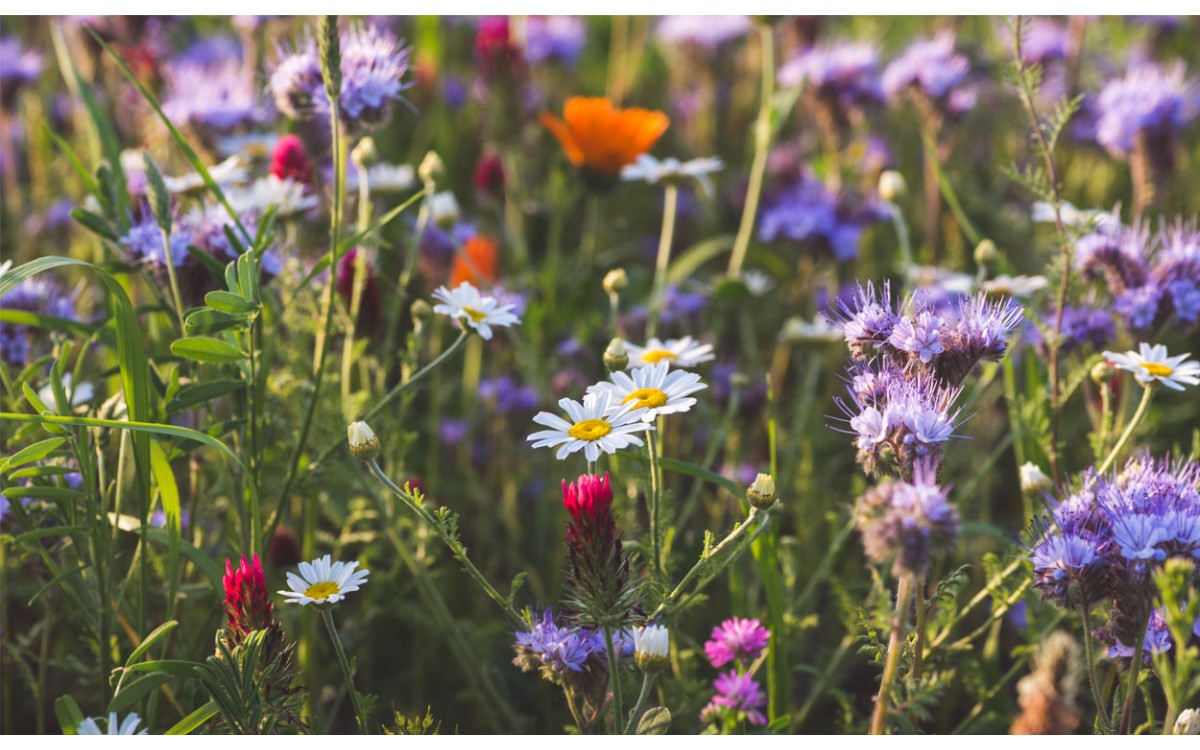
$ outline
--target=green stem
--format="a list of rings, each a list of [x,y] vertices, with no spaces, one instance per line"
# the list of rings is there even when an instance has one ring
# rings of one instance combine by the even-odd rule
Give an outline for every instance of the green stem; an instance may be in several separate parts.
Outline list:
[[[905,574],[900,579],[897,595],[893,626],[883,673],[869,734],[882,736],[886,731],[886,722],[890,706],[890,693],[897,674],[900,657],[903,650],[904,630],[908,607],[910,603],[913,575]]]
[[[650,300],[650,309],[646,335],[647,339],[655,337],[664,299],[667,273],[674,233],[678,199],[678,186],[669,183],[665,188],[663,219],[657,255],[654,282]]]
[[[914,597],[916,609],[916,620],[914,628],[914,642],[913,647],[914,651],[912,672],[914,679],[918,679],[921,673],[925,636],[926,610],[924,597],[925,583],[923,578],[916,578],[914,588]]]
[[[651,486],[649,515],[649,519],[652,548],[651,568],[656,578],[662,579],[666,573],[662,558],[661,519],[661,487],[656,434],[646,434],[646,443],[649,461],[650,482]]]
[[[1096,706],[1097,714],[1101,722],[1102,727],[1106,733],[1111,733],[1111,721],[1107,714],[1103,699],[1100,693],[1100,686],[1096,678],[1094,651],[1090,607],[1090,603],[1085,600],[1081,603],[1082,616],[1084,631],[1084,643],[1086,666],[1087,673],[1093,700]]]
[[[371,473],[395,494],[401,501],[430,527],[450,550],[455,558],[460,562],[467,573],[504,612],[514,624],[522,623],[522,619],[509,602],[491,584],[468,558],[466,549],[456,537],[448,533],[443,526],[423,504],[417,502],[415,498],[397,485],[385,474],[376,461],[367,462]]]
[[[338,657],[344,676],[355,714],[356,720],[360,734],[369,734],[367,717],[363,710],[358,692],[355,688],[353,681],[351,668],[333,621],[330,606],[320,607],[322,616]]]
[[[645,707],[654,682],[654,675],[647,673],[644,676],[639,696],[630,716],[623,734],[632,734],[636,729],[638,721]]]
[[[727,272],[728,276],[735,277],[740,273],[748,248],[756,218],[767,162],[772,134],[771,119],[775,85],[774,42],[772,27],[764,22],[760,27],[761,66],[762,76],[760,105],[755,125],[755,150],[746,198]]]
[[[611,625],[606,625],[603,629],[608,660],[613,706],[613,733],[618,734],[622,733],[622,724],[624,716],[622,708],[622,695],[618,661],[614,646],[612,629]]]
[[[1098,474],[1103,474],[1109,469],[1120,453],[1145,414],[1154,392],[1154,387],[1150,385],[1145,385],[1142,398],[1133,416],[1111,451],[1097,470]]]
[[[1147,612],[1145,617],[1141,619],[1138,640],[1133,655],[1126,690],[1125,700],[1118,733],[1122,735],[1129,734],[1134,700],[1137,690],[1138,680],[1145,640],[1145,633],[1153,609],[1147,607]]]
[[[908,273],[913,264],[913,258],[908,227],[900,205],[892,204],[891,214],[897,237],[900,254],[900,269],[906,280],[908,277]]]
[[[184,319],[184,307],[175,269],[169,238],[169,233],[165,230],[160,229],[169,282],[176,311],[179,321],[181,333],[183,331]]]

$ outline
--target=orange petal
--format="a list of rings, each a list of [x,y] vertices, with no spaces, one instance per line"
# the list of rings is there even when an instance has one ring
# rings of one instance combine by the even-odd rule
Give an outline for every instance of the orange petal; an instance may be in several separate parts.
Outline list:
[[[568,125],[551,113],[543,112],[540,116],[540,121],[557,139],[569,161],[576,166],[582,165],[584,161],[584,154],[577,142],[574,135]]]

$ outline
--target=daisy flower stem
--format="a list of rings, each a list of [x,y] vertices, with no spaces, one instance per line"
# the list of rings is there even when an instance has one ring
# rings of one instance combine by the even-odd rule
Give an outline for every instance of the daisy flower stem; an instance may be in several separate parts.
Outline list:
[[[354,686],[351,668],[339,636],[333,621],[331,609],[328,605],[321,608],[322,617],[334,646],[340,664],[342,669],[355,714],[356,720],[360,734],[368,734],[368,722],[362,708],[359,695]]]
[[[612,627],[607,624],[603,629],[608,660],[613,706],[613,731],[617,734],[622,733],[623,719],[621,683],[617,656],[614,646]]]
[[[499,593],[470,560],[466,549],[456,535],[448,533],[445,527],[427,508],[389,478],[378,465],[377,461],[371,460],[368,465],[372,474],[390,490],[413,512],[435,532],[463,567],[465,571],[489,597],[501,608],[512,623],[517,624],[523,621],[507,599]]]
[[[661,486],[656,435],[647,435],[645,440],[648,454],[650,479],[650,496],[649,519],[652,548],[652,561],[651,568],[655,577],[661,580],[665,576],[665,572],[662,558],[661,540]]]
[[[664,193],[663,219],[657,255],[654,283],[651,295],[649,316],[646,334],[648,338],[656,336],[658,322],[661,315],[668,267],[673,239],[678,201],[678,187],[673,184],[667,184]]]
[[[913,575],[903,575],[899,582],[896,601],[896,607],[886,660],[869,733],[873,735],[883,735],[886,731],[886,721],[889,711],[891,689],[896,677],[901,653],[903,650],[904,630],[908,608],[910,604]]]
[[[1130,437],[1144,416],[1155,390],[1150,384],[1144,387],[1142,398],[1133,416],[1111,451],[1096,471],[1100,474],[1104,474],[1110,467],[1119,455]]]
[[[628,734],[634,733],[639,719],[644,709],[649,697],[654,681],[655,676],[647,672],[644,676],[638,699],[629,717],[628,722],[623,733]]]
[[[772,133],[771,120],[775,86],[774,39],[772,25],[762,22],[759,26],[760,34],[762,75],[760,105],[755,126],[755,148],[747,194],[727,273],[731,278],[739,275],[747,252],[756,218],[770,147]]]

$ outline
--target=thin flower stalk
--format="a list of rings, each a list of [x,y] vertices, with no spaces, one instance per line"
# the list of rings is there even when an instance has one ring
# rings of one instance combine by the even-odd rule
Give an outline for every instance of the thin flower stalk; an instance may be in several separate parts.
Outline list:
[[[647,324],[646,337],[650,338],[656,335],[663,304],[666,284],[666,279],[674,233],[678,201],[678,186],[669,182],[664,189],[664,200],[663,219],[657,254],[654,282],[650,302],[649,318]]]
[[[614,646],[612,626],[604,626],[603,631],[608,661],[610,686],[612,697],[613,719],[613,734],[621,734],[624,719],[621,682],[619,664]]]
[[[360,734],[369,734],[368,721],[363,709],[358,691],[355,689],[351,668],[333,620],[330,606],[323,606],[321,610],[321,614],[332,641],[344,676],[355,714],[357,726]]]
[[[624,729],[623,734],[634,734],[639,720],[644,710],[654,683],[655,675],[645,673],[637,701],[629,716],[628,721]]]
[[[750,173],[748,190],[739,226],[727,271],[728,277],[735,278],[740,274],[753,232],[767,164],[772,136],[771,116],[775,93],[776,69],[774,59],[774,38],[772,25],[760,22],[759,27],[762,78],[759,110],[755,124],[755,151]]]
[[[1097,473],[1104,474],[1114,462],[1145,415],[1154,392],[1155,388],[1147,385],[1143,390],[1142,397],[1136,410],[1117,442],[1104,460],[1097,468]]]
[[[904,641],[904,630],[907,618],[907,610],[911,603],[913,575],[902,575],[898,587],[892,633],[890,637],[887,655],[869,733],[873,735],[883,735],[886,731],[886,724],[890,706],[891,691],[897,675],[898,667]]]

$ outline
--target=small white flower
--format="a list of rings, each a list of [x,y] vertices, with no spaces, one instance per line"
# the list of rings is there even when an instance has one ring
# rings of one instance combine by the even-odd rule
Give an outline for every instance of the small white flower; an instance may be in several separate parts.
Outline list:
[[[453,193],[447,191],[431,194],[427,199],[427,204],[430,214],[430,218],[435,225],[447,229],[453,227],[457,222],[460,216],[460,209]]]
[[[974,277],[968,274],[950,271],[936,266],[910,266],[906,271],[911,287],[936,287],[950,295],[970,295],[974,288]]]
[[[648,423],[661,415],[687,412],[697,401],[688,395],[708,387],[700,381],[699,375],[681,370],[669,371],[669,362],[663,361],[657,364],[634,369],[630,375],[619,371],[611,373],[611,381],[603,381],[587,388],[588,393],[609,393],[614,408],[620,408],[632,403],[633,408],[645,409],[641,420]]]
[[[1006,275],[1001,275],[983,282],[979,287],[983,292],[995,295],[1005,295],[1020,298],[1025,298],[1047,287],[1048,281],[1043,275],[1027,276],[1023,275],[1014,277]]]
[[[107,732],[101,731],[95,719],[90,717],[83,720],[76,729],[77,735],[108,735],[112,736],[123,735],[146,735],[149,731],[144,729],[138,733],[137,728],[141,721],[136,713],[131,713],[122,721],[118,722],[116,712],[110,712],[107,719]]]
[[[1200,735],[1200,709],[1190,708],[1181,712],[1177,718],[1173,731],[1173,735]]]
[[[1067,226],[1084,226],[1090,224],[1096,227],[1103,226],[1112,222],[1120,224],[1115,214],[1096,209],[1080,210],[1070,203],[1065,201],[1060,203],[1060,212],[1063,223]],[[1031,213],[1031,217],[1034,222],[1045,223],[1052,223],[1056,221],[1054,209],[1050,203],[1040,201],[1033,204]]]
[[[1200,383],[1200,362],[1192,361],[1185,361],[1189,354],[1170,357],[1164,345],[1151,345],[1144,342],[1139,344],[1140,352],[1128,351],[1123,354],[1106,351],[1102,355],[1120,369],[1134,373],[1137,380],[1147,386],[1153,383],[1159,383],[1174,390],[1183,391],[1185,385],[1194,386]]]
[[[643,348],[626,340],[625,344],[630,356],[629,367],[634,368],[655,364],[665,360],[677,367],[688,368],[714,359],[712,344],[699,344],[690,335],[679,339],[671,339],[664,342],[652,337]]]
[[[242,160],[237,154],[208,169],[210,176],[219,185],[225,186],[246,181],[249,176]],[[194,172],[177,177],[163,175],[163,181],[169,193],[187,193],[205,189],[206,184],[199,173]]]
[[[628,403],[613,410],[611,395],[606,392],[585,394],[581,403],[568,398],[560,399],[559,406],[567,413],[570,421],[549,412],[540,412],[532,419],[535,423],[551,428],[530,434],[527,438],[533,448],[558,447],[555,457],[561,460],[582,449],[588,461],[597,461],[601,452],[611,454],[630,445],[643,445],[643,441],[636,433],[655,429],[642,421],[643,410]]]
[[[375,458],[379,453],[379,443],[378,439],[367,423],[362,421],[357,421],[348,425],[348,442],[351,453],[357,458],[364,461],[369,461]]]
[[[626,181],[644,181],[652,185],[662,183],[678,183],[690,181],[696,181],[707,195],[712,193],[712,185],[707,176],[723,169],[724,165],[721,159],[714,157],[702,157],[683,162],[671,157],[661,161],[647,154],[643,154],[632,164],[625,166],[621,172],[621,178]]]
[[[286,603],[310,604],[334,604],[344,599],[346,594],[358,590],[361,584],[365,583],[369,570],[357,570],[358,561],[348,563],[342,562],[331,563],[331,555],[326,555],[309,563],[303,561],[299,565],[300,575],[290,572],[286,574],[290,591],[277,591],[286,598]]]
[[[0,280],[12,268],[13,264],[13,260],[8,260],[0,264]]]
[[[432,307],[435,313],[444,314],[465,323],[475,330],[487,341],[493,337],[491,326],[509,327],[520,322],[519,317],[511,312],[514,304],[500,304],[496,298],[483,294],[469,282],[464,282],[451,291],[443,285],[434,292],[433,297],[442,303]]]
[[[283,217],[306,212],[319,205],[319,198],[308,190],[307,185],[290,179],[281,179],[272,175],[265,178],[259,179],[247,187],[227,191],[227,197],[234,210],[240,213],[253,211],[261,212],[272,206],[277,207],[277,215]]]
[[[416,177],[414,168],[409,164],[397,165],[381,162],[369,167],[368,172],[369,186],[372,192],[399,192],[407,190],[415,185]]]
[[[1019,476],[1020,486],[1023,492],[1030,493],[1046,490],[1050,488],[1051,484],[1050,478],[1035,464],[1031,462],[1025,462],[1019,469]]]
[[[774,280],[770,275],[762,271],[756,270],[742,271],[741,280],[751,294],[756,297],[762,297],[774,288]]]
[[[822,316],[810,322],[798,317],[792,317],[785,321],[778,335],[779,340],[792,343],[825,343],[842,342],[844,334],[840,326],[832,324]]]
[[[640,659],[644,656],[659,658],[664,658],[668,656],[670,646],[669,633],[666,627],[659,625],[651,625],[633,630],[634,647],[636,656]]]
[[[63,373],[61,381],[63,388],[72,408],[90,402],[94,397],[94,387],[90,382],[84,381],[73,387],[73,378],[71,373]],[[47,383],[44,387],[39,390],[37,395],[46,406],[48,411],[57,414],[57,404],[51,383]]]
[[[246,134],[248,135],[234,136],[221,138],[217,143],[217,150],[224,157],[239,155],[251,159],[269,159],[278,140],[278,136],[271,134]]]

